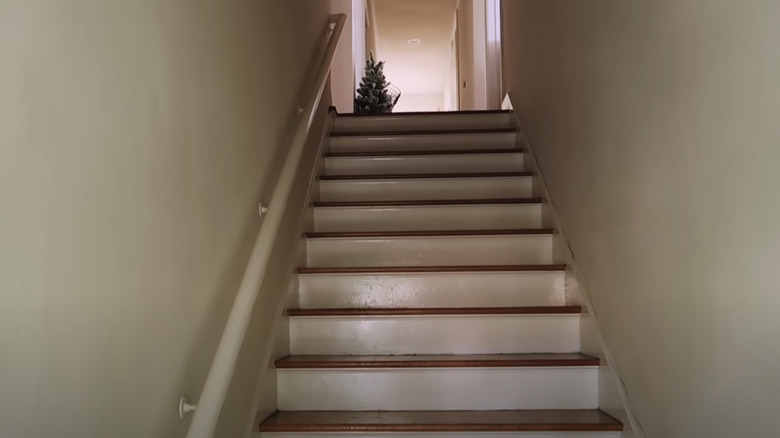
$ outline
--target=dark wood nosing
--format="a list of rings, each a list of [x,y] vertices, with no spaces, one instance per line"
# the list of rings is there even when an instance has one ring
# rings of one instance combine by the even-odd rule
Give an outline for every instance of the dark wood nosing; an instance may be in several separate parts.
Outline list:
[[[554,228],[534,228],[530,229],[503,229],[481,230],[445,230],[423,231],[389,231],[345,232],[313,232],[305,233],[305,237],[312,239],[325,238],[377,238],[386,237],[390,238],[395,237],[428,237],[487,236],[532,235],[550,235],[554,234]]]
[[[441,129],[431,128],[433,129],[405,130],[377,131],[335,131],[330,133],[330,138],[359,137],[374,137],[378,136],[385,137],[421,136],[454,135],[489,134],[498,134],[515,133],[518,131],[514,128],[485,128],[481,129],[477,128],[467,129]]]
[[[571,314],[581,314],[581,306],[526,306],[524,307],[480,307],[458,308],[331,308],[309,309],[288,309],[288,316],[295,317],[351,316],[418,316],[451,315],[548,315]]]
[[[578,353],[573,354],[515,354],[493,355],[425,355],[403,356],[288,356],[275,361],[276,369],[341,369],[345,368],[362,369],[415,368],[486,368],[529,367],[570,367],[599,366],[601,360],[597,358]]]
[[[261,423],[260,432],[367,432],[372,433],[415,432],[419,433],[434,432],[591,432],[623,431],[623,426],[621,422],[599,410],[530,410],[526,411],[379,411],[361,412],[349,411],[327,412],[277,412]]]
[[[354,175],[323,175],[318,178],[323,181],[338,181],[361,180],[375,180],[390,179],[394,180],[401,179],[446,179],[489,178],[506,178],[531,177],[534,175],[532,171],[524,171],[520,172],[494,172],[472,173],[432,173],[410,174],[376,174]]]
[[[488,199],[446,199],[424,200],[377,201],[316,201],[311,204],[315,207],[393,207],[416,206],[467,205],[528,204],[541,204],[544,198],[538,197],[530,197],[528,198],[510,198]]]
[[[460,110],[458,111],[438,111],[416,112],[398,112],[378,114],[339,113],[338,114],[339,117],[350,118],[366,118],[370,117],[389,118],[401,116],[414,116],[419,115],[423,116],[438,115],[457,115],[490,114],[510,114],[512,110]]]
[[[519,148],[487,148],[485,149],[449,149],[443,150],[439,149],[429,150],[396,150],[349,152],[329,152],[322,155],[326,158],[355,158],[378,157],[424,156],[428,155],[432,156],[445,155],[464,155],[521,154],[525,151]]]
[[[300,274],[382,274],[407,273],[446,273],[469,272],[545,272],[566,271],[568,265],[564,264],[526,264],[522,265],[468,265],[426,266],[385,266],[363,267],[299,267],[296,271]]]

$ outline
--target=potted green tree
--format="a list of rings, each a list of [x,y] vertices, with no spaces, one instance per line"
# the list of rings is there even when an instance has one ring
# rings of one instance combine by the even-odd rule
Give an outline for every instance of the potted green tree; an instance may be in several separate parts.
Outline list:
[[[357,91],[354,103],[354,109],[355,113],[364,114],[373,114],[390,113],[400,97],[400,92],[387,81],[383,71],[384,62],[377,62],[374,60],[373,53],[371,53],[364,70],[364,76]]]

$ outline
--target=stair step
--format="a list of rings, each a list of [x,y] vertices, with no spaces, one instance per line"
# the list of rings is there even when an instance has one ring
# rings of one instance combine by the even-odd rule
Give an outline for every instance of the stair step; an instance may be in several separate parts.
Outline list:
[[[278,412],[261,423],[260,432],[383,433],[425,433],[490,432],[619,432],[623,430],[622,424],[612,417],[598,410],[534,410],[530,411],[409,411],[333,412]],[[598,438],[605,435],[587,435],[592,438]],[[580,438],[569,434],[564,436],[575,438]],[[544,436],[551,438],[558,438],[550,435]]]
[[[551,367],[574,366],[599,366],[599,359],[579,353],[570,354],[513,354],[491,355],[435,355],[389,356],[385,355],[353,356],[322,355],[312,356],[289,356],[276,361],[276,369],[348,368],[357,369],[398,368],[460,368],[511,367]]]
[[[535,204],[541,204],[544,200],[539,197],[526,197],[524,198],[502,198],[480,199],[436,199],[414,200],[382,201],[318,201],[312,203],[314,207],[397,207],[420,206],[472,205],[512,205]]]
[[[579,315],[581,311],[581,306],[528,306],[526,307],[491,307],[455,308],[359,308],[293,309],[288,309],[288,316],[295,317],[308,317],[315,316],[319,317],[336,316],[352,317],[357,316],[424,316],[447,315],[529,315],[534,314],[541,315],[552,314],[556,315],[569,314]]]
[[[453,199],[475,199],[518,198],[533,196],[532,175],[503,174],[496,176],[458,176],[432,177],[428,175],[418,178],[408,175],[401,178],[333,179],[325,176],[318,181],[321,201],[389,201],[434,199],[438,200]]]
[[[340,132],[334,132],[330,134],[330,138],[365,136],[408,136],[431,135],[454,135],[458,136],[462,135],[475,134],[506,133],[513,133],[517,131],[513,128],[505,128],[483,127],[485,128],[463,129],[439,129],[435,130],[421,129],[389,130],[391,131],[362,131]]]
[[[374,237],[355,237],[307,239],[307,266],[356,267],[384,265],[407,266],[438,265],[456,265],[534,263],[541,264],[553,262],[553,235],[514,235],[474,235],[411,237],[392,236],[380,238]]]
[[[512,177],[526,177],[533,176],[533,172],[529,171],[522,171],[520,172],[483,172],[461,173],[441,173],[419,174],[390,174],[346,175],[322,175],[319,179],[323,181],[336,181],[369,180],[400,179],[446,179],[469,178],[489,178]]]
[[[314,208],[314,226],[316,232],[331,232],[352,231],[356,232],[373,231],[397,231],[413,229],[421,231],[426,230],[442,230],[456,228],[464,230],[471,229],[501,229],[519,227],[533,228],[542,226],[542,204],[488,204],[470,203],[466,204],[432,205],[362,206],[340,206],[330,205]]]
[[[522,154],[523,150],[511,150],[504,148],[496,149],[451,149],[439,150],[435,149],[427,150],[389,151],[375,151],[339,152],[329,152],[324,154],[324,157],[329,158],[366,157],[393,157],[420,156],[429,155],[433,156],[446,155],[488,155],[497,154],[501,155],[508,154]]]
[[[278,381],[285,391],[285,395],[280,401],[283,410],[331,409],[335,405],[340,409],[398,409],[404,406],[425,409],[440,407],[444,409],[494,409],[501,406],[512,408],[592,408],[597,404],[598,359],[578,354],[439,355],[399,356],[290,356],[276,362]]]
[[[349,410],[363,411],[374,410],[463,410],[534,409],[596,409],[598,405],[598,365],[584,366],[455,367],[381,368],[333,368],[277,369],[279,409],[285,411]]]
[[[291,355],[376,355],[454,354],[553,353],[577,353],[580,348],[579,328],[580,314],[577,307],[552,307],[488,308],[447,308],[410,309],[404,308],[326,309],[290,309],[289,314],[291,341]]]
[[[423,130],[427,132],[438,132],[450,130],[454,127],[460,130],[471,129],[504,129],[514,127],[510,112],[504,111],[472,111],[468,112],[409,113],[396,113],[384,115],[339,115],[334,122],[334,133],[355,132],[392,132],[418,130]]]
[[[553,228],[527,228],[525,229],[504,229],[482,230],[447,230],[395,231],[341,232],[313,232],[305,233],[305,236],[310,239],[333,238],[379,238],[402,237],[439,237],[462,236],[484,236],[507,235],[546,235],[555,233]]]
[[[300,308],[375,308],[404,307],[512,307],[535,306],[561,306],[567,304],[564,286],[565,271],[459,272],[421,273],[396,273],[298,274]]]
[[[395,151],[432,150],[487,149],[496,149],[503,148],[509,150],[517,148],[517,136],[514,130],[508,131],[482,131],[470,133],[453,134],[449,133],[429,133],[413,135],[379,135],[370,133],[361,135],[341,136],[334,136],[329,138],[329,152]]]
[[[470,265],[454,266],[450,265],[444,266],[385,266],[363,267],[298,267],[298,273],[303,274],[339,274],[372,273],[378,274],[387,273],[433,273],[456,272],[521,272],[530,271],[534,272],[553,271],[566,271],[567,265],[563,264],[528,264],[526,265]]]
[[[428,150],[393,152],[332,153],[324,158],[324,171],[325,175],[366,174],[413,174],[436,173],[493,172],[512,172],[523,171],[525,155],[522,151],[505,149],[485,150],[477,150],[458,151],[448,150]]]

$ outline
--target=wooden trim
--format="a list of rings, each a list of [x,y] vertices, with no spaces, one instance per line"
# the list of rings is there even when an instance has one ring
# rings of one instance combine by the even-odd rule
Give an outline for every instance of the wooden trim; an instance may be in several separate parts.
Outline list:
[[[533,197],[529,198],[511,198],[489,199],[455,199],[449,200],[445,199],[427,200],[376,201],[316,201],[311,204],[315,207],[393,207],[416,206],[432,206],[455,205],[484,205],[507,204],[541,204],[543,199],[539,197]]]
[[[520,172],[495,172],[473,173],[438,173],[416,174],[377,174],[355,175],[323,175],[318,178],[323,181],[340,181],[363,180],[377,180],[390,179],[394,180],[401,179],[449,179],[472,178],[502,178],[525,177],[532,177],[534,172],[528,171]]]
[[[581,314],[581,306],[527,306],[522,307],[470,308],[346,308],[298,309],[288,309],[288,317],[320,317],[341,316],[345,317],[364,316],[427,316],[450,315],[537,315]]]
[[[567,270],[567,265],[563,264],[529,264],[527,265],[474,265],[452,266],[391,266],[369,267],[299,267],[296,271],[300,274],[359,274],[363,273],[370,274],[415,273],[439,273],[462,272],[540,272],[563,271]]]
[[[275,364],[277,369],[313,369],[354,368],[361,369],[392,368],[466,368],[499,367],[564,367],[599,366],[600,359],[578,353],[573,354],[510,354],[488,355],[425,355],[403,356],[329,356],[325,355],[309,356],[290,356],[277,360]]]
[[[339,117],[350,118],[367,118],[372,117],[385,118],[389,118],[403,116],[437,116],[481,114],[511,114],[513,110],[460,110],[458,111],[440,111],[418,112],[400,112],[377,114],[365,114],[349,113],[339,114]]]
[[[403,131],[399,130],[385,131],[353,131],[331,132],[329,136],[333,138],[356,137],[375,137],[379,136],[384,137],[422,136],[455,135],[486,134],[496,134],[515,133],[518,131],[514,128],[486,128],[484,129],[445,129],[409,130]]]
[[[409,237],[429,237],[486,236],[509,235],[550,235],[554,234],[554,228],[534,228],[530,229],[503,229],[481,230],[447,230],[425,231],[384,231],[352,232],[313,232],[305,233],[305,237],[310,239],[327,238],[378,238]]]
[[[623,431],[623,425],[616,419],[598,410],[529,410],[527,411],[442,411],[384,412],[380,411],[360,412],[278,412],[267,419],[260,425],[260,432],[297,432],[301,433],[320,432],[348,433],[353,432],[381,433],[474,432],[596,432]]]
[[[430,155],[459,155],[514,154],[521,154],[525,152],[521,149],[513,148],[500,148],[498,149],[460,149],[438,150],[393,151],[374,151],[352,152],[329,152],[324,154],[324,158],[352,158],[375,157],[421,156]]]

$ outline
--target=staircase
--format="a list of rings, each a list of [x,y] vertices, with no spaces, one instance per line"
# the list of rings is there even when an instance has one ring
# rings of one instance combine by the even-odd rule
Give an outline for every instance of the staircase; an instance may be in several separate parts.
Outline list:
[[[553,259],[553,229],[542,228],[542,199],[533,196],[533,175],[524,163],[524,151],[517,149],[511,114],[504,112],[472,112],[468,113],[398,114],[378,117],[338,116],[320,175],[318,200],[313,204],[313,230],[306,234],[307,264],[299,269],[299,308],[289,310],[291,356],[276,361],[279,411],[259,425],[262,437],[296,438],[353,436],[414,438],[431,437],[618,438],[623,428],[618,421],[598,410],[598,359],[580,354],[580,307],[568,304],[563,282],[566,266]]]

